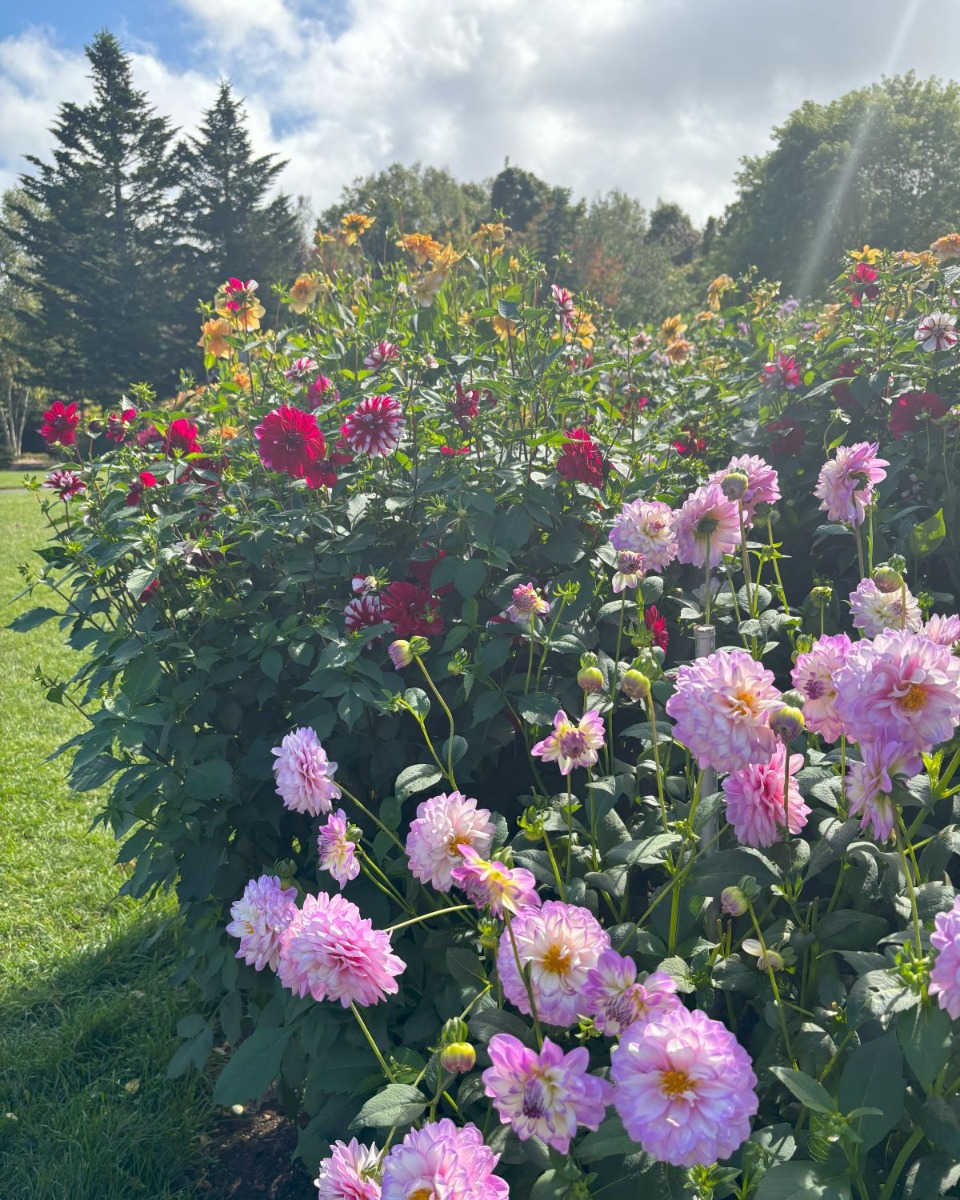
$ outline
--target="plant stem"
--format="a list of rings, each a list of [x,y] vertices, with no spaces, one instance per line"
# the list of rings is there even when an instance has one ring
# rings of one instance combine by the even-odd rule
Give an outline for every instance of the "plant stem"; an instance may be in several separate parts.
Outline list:
[[[536,1009],[535,1000],[528,972],[524,968],[521,962],[509,913],[505,909],[504,916],[507,930],[518,972],[526,990],[535,1032],[539,1049],[543,1049],[543,1037]]]
[[[420,657],[416,655],[416,660],[427,683],[447,717],[449,728],[449,737],[447,751],[447,766],[446,775],[452,787],[458,791],[453,769],[453,760],[455,725],[453,716]]]
[[[371,1048],[383,1072],[390,1083],[395,1083],[396,1079],[392,1070],[385,1060],[354,1002],[350,1002],[350,1008],[363,1034]]]
[[[415,916],[411,918],[387,927],[384,932],[392,933],[398,930],[430,919],[436,916],[461,911],[472,910],[474,906],[470,904],[462,904],[436,910],[428,913]]]

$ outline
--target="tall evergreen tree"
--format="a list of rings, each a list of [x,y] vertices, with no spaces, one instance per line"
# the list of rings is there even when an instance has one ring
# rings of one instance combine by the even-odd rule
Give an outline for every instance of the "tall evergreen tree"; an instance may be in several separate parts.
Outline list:
[[[214,105],[206,112],[198,137],[190,137],[182,149],[185,182],[178,207],[195,254],[192,284],[195,299],[206,298],[229,276],[256,277],[266,297],[270,283],[289,281],[305,260],[304,237],[297,211],[288,195],[270,195],[286,163],[272,155],[254,157],[242,102],[235,98],[229,81],[222,81]]]
[[[20,177],[25,199],[11,203],[14,216],[5,229],[28,263],[26,270],[14,271],[15,283],[29,288],[38,303],[22,313],[23,351],[37,381],[70,398],[91,398],[110,405],[134,381],[147,381],[162,392],[173,387],[186,333],[183,293],[183,244],[178,231],[175,196],[181,178],[170,125],[133,86],[129,59],[114,36],[103,30],[86,49],[94,90],[93,100],[86,105],[62,104],[52,132],[56,140],[52,164],[28,156],[37,173]]]

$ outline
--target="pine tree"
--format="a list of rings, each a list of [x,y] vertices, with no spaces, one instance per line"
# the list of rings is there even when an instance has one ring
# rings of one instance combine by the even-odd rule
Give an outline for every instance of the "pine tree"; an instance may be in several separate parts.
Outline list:
[[[113,404],[131,382],[147,381],[161,392],[172,390],[185,343],[188,315],[184,302],[183,242],[178,230],[175,200],[181,177],[171,127],[133,86],[129,59],[114,36],[103,30],[86,49],[94,88],[94,99],[86,105],[62,104],[52,132],[56,140],[52,164],[28,157],[38,173],[20,177],[26,201],[12,204],[15,219],[5,229],[29,264],[16,280],[35,294],[36,310],[23,312],[24,351],[36,381],[67,397]]]
[[[242,103],[234,98],[229,81],[222,82],[214,105],[206,112],[198,137],[191,137],[183,148],[184,186],[180,200],[180,215],[195,252],[191,283],[195,301],[210,298],[218,285],[230,276],[258,279],[262,297],[269,296],[269,285],[280,281],[289,282],[304,262],[304,236],[296,209],[285,194],[269,195],[286,163],[270,154],[254,158]]]

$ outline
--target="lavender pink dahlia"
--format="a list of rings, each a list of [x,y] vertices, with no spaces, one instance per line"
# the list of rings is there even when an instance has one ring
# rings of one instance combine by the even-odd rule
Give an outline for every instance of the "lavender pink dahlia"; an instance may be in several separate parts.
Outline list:
[[[330,814],[325,825],[320,827],[318,835],[318,848],[320,868],[329,872],[342,888],[351,880],[357,877],[360,871],[360,864],[356,855],[356,843],[348,838],[348,826],[346,814],[342,809]]]
[[[353,1002],[363,1007],[374,1004],[399,991],[396,977],[404,971],[406,964],[391,952],[390,934],[372,928],[370,920],[362,918],[358,907],[340,895],[323,894],[306,896],[302,908],[293,918],[281,937],[277,973],[283,985],[302,997],[309,993],[316,1001],[337,1000],[345,1009]]]
[[[722,784],[728,820],[741,844],[757,848],[770,846],[780,839],[785,828],[795,835],[803,829],[811,810],[804,802],[793,776],[803,767],[803,755],[790,755],[789,769],[790,781],[786,804],[784,798],[786,749],[779,741],[769,761],[740,768],[727,775]]]
[[[721,772],[732,771],[751,763],[769,761],[777,741],[768,724],[768,714],[783,702],[773,683],[773,673],[765,669],[744,649],[723,649],[679,668],[675,691],[666,704],[666,712],[675,720],[674,735],[691,753],[701,768],[712,767]]]
[[[296,888],[283,888],[279,877],[263,875],[247,884],[242,897],[231,905],[230,913],[232,920],[226,927],[227,933],[240,939],[240,947],[236,955],[258,971],[268,967],[273,971],[277,968],[280,938],[298,911],[295,901],[297,893]]]
[[[559,710],[555,715],[553,732],[532,747],[530,754],[542,758],[544,762],[557,762],[561,774],[567,777],[575,768],[593,766],[598,760],[598,751],[604,746],[604,728],[602,719],[596,710],[591,709],[575,723],[569,718],[564,710]]]
[[[863,443],[837,447],[835,458],[826,462],[820,472],[814,495],[821,500],[820,509],[826,512],[830,519],[859,527],[864,521],[867,509],[873,501],[873,487],[887,476],[884,469],[890,463],[878,457],[878,443]]]
[[[624,505],[622,511],[615,517],[609,540],[616,550],[637,552],[644,556],[644,570],[660,572],[677,557],[677,542],[673,527],[673,510],[665,502],[657,501],[635,500]]]
[[[922,627],[922,615],[917,601],[909,590],[905,590],[906,602],[904,606],[904,594],[900,589],[890,592],[881,591],[872,579],[863,579],[849,597],[854,627],[862,631],[864,636],[873,637],[886,630],[905,628],[915,633]]]
[[[582,991],[586,1013],[593,1017],[596,1028],[606,1036],[620,1036],[628,1026],[678,1006],[680,1001],[676,994],[676,982],[668,975],[660,971],[647,975],[643,982],[637,982],[637,967],[633,959],[623,956],[611,949],[601,954],[595,967],[589,972]]]
[[[922,629],[923,636],[940,645],[946,646],[952,649],[960,640],[960,616],[953,614],[948,615],[932,614]]]
[[[578,1013],[585,1007],[582,992],[590,971],[597,966],[601,954],[610,948],[609,935],[587,909],[560,901],[546,901],[541,908],[524,908],[511,922],[513,940],[508,929],[502,933],[498,947],[497,966],[505,996],[524,1013],[530,1013],[530,1001],[520,971],[529,968],[529,981],[539,1019],[547,1024],[568,1027],[575,1023]]]
[[[722,1024],[701,1012],[679,1007],[628,1029],[612,1052],[611,1075],[615,1085],[614,1103],[629,1136],[657,1160],[681,1167],[712,1164],[730,1156],[750,1135],[750,1118],[757,1112],[756,1079],[749,1056]]]
[[[741,455],[732,458],[726,469],[715,472],[707,478],[709,484],[722,484],[725,477],[731,473],[741,473],[747,477],[747,484],[742,499],[745,523],[748,527],[754,522],[756,509],[759,504],[775,505],[781,497],[777,470],[760,457],[755,455]]]
[[[540,897],[536,890],[536,880],[532,873],[522,868],[509,868],[499,860],[485,861],[470,844],[460,844],[458,848],[461,863],[451,871],[452,880],[465,892],[469,900],[480,908],[488,908],[493,916],[502,918],[506,912],[516,914],[522,909],[540,906]]]
[[[721,563],[724,555],[734,553],[740,545],[740,524],[737,504],[726,497],[718,483],[710,483],[695,490],[686,500],[674,519],[674,530],[677,540],[679,562],[701,567],[716,567]]]
[[[348,1144],[338,1140],[331,1144],[331,1154],[321,1161],[318,1176],[313,1182],[318,1191],[318,1200],[379,1200],[381,1194],[379,1154],[376,1145],[367,1146],[359,1143],[355,1137]]]
[[[836,689],[834,678],[853,646],[846,633],[821,637],[809,651],[799,655],[791,675],[794,687],[804,698],[803,712],[806,729],[818,733],[828,742],[837,741],[843,733],[843,726],[835,711]]]
[[[516,623],[526,625],[535,617],[549,615],[551,605],[539,593],[531,582],[514,588],[512,594],[512,603],[505,611],[503,615]]]
[[[930,936],[931,947],[937,952],[931,974],[930,994],[937,996],[939,1006],[954,1020],[960,1019],[960,897],[957,897],[950,912],[937,913],[934,919],[935,929]]]
[[[846,791],[850,816],[860,816],[860,828],[869,831],[878,841],[887,841],[896,822],[896,809],[893,794],[896,779],[905,780],[921,772],[922,762],[918,753],[882,732],[873,740],[860,744],[862,762],[850,761]]]
[[[447,1117],[417,1130],[411,1130],[400,1143],[392,1148],[384,1161],[382,1171],[381,1200],[508,1200],[509,1188],[505,1181],[493,1173],[499,1157],[485,1145],[480,1131],[472,1123],[459,1128]]]
[[[277,786],[276,791],[288,809],[315,816],[331,812],[332,800],[341,798],[341,792],[332,779],[338,763],[329,761],[316,733],[311,727],[296,729],[284,737],[280,746],[271,749],[277,760],[273,765]]]
[[[463,863],[460,848],[468,845],[484,857],[490,852],[495,831],[489,810],[477,807],[476,799],[466,797],[456,791],[449,794],[441,794],[418,804],[416,819],[411,822],[405,846],[411,872],[421,883],[428,883],[441,892],[449,892],[453,884],[452,871]]]
[[[503,1124],[509,1123],[521,1141],[536,1136],[561,1153],[566,1154],[579,1125],[595,1131],[604,1118],[606,1107],[612,1099],[612,1085],[588,1073],[589,1051],[581,1046],[565,1054],[561,1048],[546,1038],[540,1053],[526,1047],[517,1038],[507,1034],[495,1034],[489,1043],[488,1050],[493,1065],[482,1073],[485,1094],[491,1098]]]

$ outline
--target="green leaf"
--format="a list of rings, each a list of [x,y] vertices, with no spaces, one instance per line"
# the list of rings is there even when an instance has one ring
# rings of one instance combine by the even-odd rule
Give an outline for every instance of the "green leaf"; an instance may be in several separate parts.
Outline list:
[[[529,1193],[529,1200],[563,1200],[572,1186],[572,1181],[566,1178],[562,1169],[551,1168],[544,1172],[538,1177]]]
[[[257,1097],[264,1093],[277,1076],[284,1050],[293,1032],[293,1027],[260,1027],[254,1030],[233,1054],[217,1081],[213,1093],[213,1103],[223,1105],[231,1105]]]
[[[431,709],[431,702],[425,691],[419,688],[413,687],[406,690],[404,694],[404,699],[414,713],[422,719],[426,719]]]
[[[64,615],[59,611],[46,607],[31,608],[17,617],[6,627],[16,632],[27,632],[39,626],[52,619]]]
[[[420,1116],[427,1106],[428,1100],[417,1088],[406,1084],[390,1084],[366,1102],[349,1126],[350,1131],[371,1127],[376,1128],[385,1128],[410,1124]]]
[[[908,1064],[925,1090],[929,1089],[938,1075],[949,1059],[952,1048],[952,1023],[947,1013],[934,1003],[928,1003],[901,1014],[897,1022],[897,1035],[899,1043]]]
[[[855,1119],[854,1126],[863,1141],[862,1149],[865,1153],[895,1127],[903,1112],[905,1086],[902,1071],[903,1058],[894,1033],[889,1033],[858,1047],[849,1058],[840,1080],[838,1102],[842,1112],[848,1114],[855,1109],[869,1107],[881,1109],[878,1115],[862,1115]]]
[[[443,774],[435,765],[422,763],[412,765],[404,769],[397,778],[395,784],[395,797],[402,802],[415,793],[425,790],[441,780]]]
[[[911,530],[910,539],[911,550],[917,559],[925,557],[938,548],[946,536],[946,529],[942,507],[933,516],[918,524]]]
[[[449,947],[446,952],[446,964],[448,972],[456,982],[471,985],[478,985],[483,986],[488,980],[482,963],[476,953],[463,947]]]
[[[617,1155],[627,1155],[636,1152],[636,1144],[625,1131],[619,1115],[613,1114],[602,1122],[596,1131],[588,1133],[579,1144],[577,1148],[578,1158],[583,1162],[593,1162]]]
[[[915,1006],[919,998],[898,978],[886,970],[872,970],[862,975],[851,988],[847,1001],[847,1017],[850,1027],[856,1028],[867,1020],[879,1020],[886,1027],[893,1015]]]
[[[701,858],[692,868],[686,886],[692,895],[713,897],[719,896],[724,887],[735,885],[743,875],[751,875],[762,885],[778,882],[781,875],[772,862],[758,851],[751,848],[740,847],[721,851]]]
[[[812,1162],[793,1161],[773,1166],[764,1176],[755,1194],[755,1200],[851,1200],[850,1179],[844,1174],[837,1174],[835,1170]]]
[[[179,1022],[177,1028],[178,1035],[187,1039],[175,1052],[166,1068],[166,1078],[171,1079],[181,1078],[191,1067],[197,1070],[203,1070],[213,1045],[213,1030],[201,1016],[194,1015]],[[182,1027],[196,1019],[201,1023],[198,1028],[191,1025],[192,1033],[183,1032]]]
[[[780,1066],[772,1066],[770,1070],[792,1093],[807,1109],[824,1114],[836,1113],[836,1106],[828,1091],[818,1082],[796,1069]]]
[[[947,1152],[955,1159],[960,1159],[960,1107],[956,1100],[949,1102],[939,1096],[930,1096],[924,1104],[922,1126],[924,1131],[939,1148]]]
[[[268,648],[261,657],[260,662],[260,666],[261,670],[266,677],[275,682],[278,682],[283,666],[283,657],[278,649],[272,648]]]
[[[633,866],[651,865],[662,862],[669,851],[682,843],[682,837],[678,834],[659,833],[646,838],[624,842],[610,850],[604,857],[604,866],[623,864]]]
[[[123,672],[120,690],[129,698],[131,706],[137,706],[155,697],[161,676],[160,662],[155,652],[147,651],[129,662]]]
[[[193,799],[202,800],[214,800],[230,793],[233,785],[233,769],[229,763],[222,759],[211,759],[193,765],[187,769],[185,785],[186,794]]]
[[[144,591],[158,578],[160,571],[159,565],[154,567],[139,567],[132,571],[126,580],[126,587],[135,599],[139,599]]]
[[[520,715],[530,723],[540,725],[550,725],[561,706],[560,702],[553,696],[547,693],[538,692],[522,698],[517,705]]]
[[[458,562],[454,581],[457,592],[464,598],[474,596],[481,588],[486,580],[487,570],[482,560],[476,558]]]

